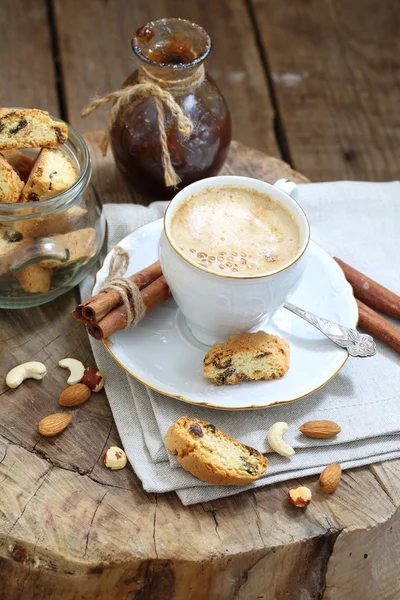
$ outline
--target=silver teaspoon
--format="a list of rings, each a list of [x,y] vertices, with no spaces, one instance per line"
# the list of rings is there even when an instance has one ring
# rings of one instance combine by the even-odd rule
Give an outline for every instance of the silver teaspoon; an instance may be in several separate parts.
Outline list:
[[[372,337],[367,334],[361,334],[355,329],[349,328],[333,322],[302,309],[288,302],[284,304],[285,308],[306,321],[315,327],[334,343],[339,346],[346,349],[351,356],[358,357],[363,357],[374,356],[376,353],[376,345]]]

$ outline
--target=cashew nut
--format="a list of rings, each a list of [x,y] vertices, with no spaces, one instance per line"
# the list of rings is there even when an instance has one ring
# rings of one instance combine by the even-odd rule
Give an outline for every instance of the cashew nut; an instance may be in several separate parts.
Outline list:
[[[24,363],[15,367],[7,374],[6,379],[6,384],[11,388],[17,388],[25,379],[32,378],[38,380],[43,379],[47,372],[46,366],[40,362],[32,361],[30,362]]]
[[[268,442],[272,449],[279,454],[286,457],[295,455],[295,450],[284,441],[283,438],[288,429],[288,424],[284,422],[277,422],[270,427],[268,434]]]
[[[67,381],[68,385],[73,385],[80,382],[82,380],[84,373],[84,368],[83,364],[79,361],[75,359],[70,358],[66,358],[59,361],[58,365],[63,368],[70,369],[70,375]]]

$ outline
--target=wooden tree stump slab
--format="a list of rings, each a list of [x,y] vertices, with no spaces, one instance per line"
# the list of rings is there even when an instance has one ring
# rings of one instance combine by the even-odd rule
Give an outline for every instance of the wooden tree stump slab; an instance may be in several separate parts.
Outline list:
[[[107,471],[101,460],[105,447],[120,444],[104,391],[74,411],[73,424],[58,437],[45,439],[36,432],[39,419],[57,410],[59,393],[65,386],[65,373],[56,363],[68,355],[91,365],[93,360],[85,330],[73,322],[69,313],[79,298],[76,290],[48,305],[33,309],[1,312],[0,451],[0,600],[114,600],[390,600],[400,598],[397,556],[400,550],[400,460],[344,472],[341,485],[332,497],[318,494],[305,512],[290,506],[286,499],[287,490],[297,482],[279,483],[229,498],[184,508],[174,494],[146,494],[130,467],[118,472]],[[253,176],[272,182],[283,176],[303,183],[308,180],[280,161],[234,142],[223,172]],[[102,160],[95,144],[99,134],[87,135],[93,159],[93,181],[104,202],[132,202],[132,196],[115,170],[111,154]],[[15,365],[33,359],[45,362],[49,373],[42,382],[28,380],[14,391],[7,388],[4,375]],[[302,483],[315,487],[317,477],[301,479]]]

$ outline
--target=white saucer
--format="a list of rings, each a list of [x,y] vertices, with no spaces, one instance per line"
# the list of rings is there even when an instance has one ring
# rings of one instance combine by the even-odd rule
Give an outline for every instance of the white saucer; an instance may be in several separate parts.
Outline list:
[[[202,376],[203,359],[208,348],[194,339],[174,301],[170,299],[147,315],[135,328],[119,331],[104,343],[111,356],[130,374],[151,388],[166,395],[175,397],[186,402],[221,409],[245,409],[262,408],[299,399],[323,386],[341,369],[348,357],[347,351],[336,346],[310,325],[283,308],[277,311],[265,330],[283,337],[289,342],[291,350],[291,365],[287,374],[281,379],[268,381],[248,382],[238,385],[216,387]],[[302,281],[290,300],[293,304],[346,326],[357,327],[358,309],[350,287],[337,263],[322,249],[314,243],[310,242],[306,269]],[[163,223],[162,219],[139,228],[118,244],[130,252],[130,262],[126,275],[133,274],[158,259],[158,246]],[[94,293],[98,290],[108,271],[110,252],[97,275]]]

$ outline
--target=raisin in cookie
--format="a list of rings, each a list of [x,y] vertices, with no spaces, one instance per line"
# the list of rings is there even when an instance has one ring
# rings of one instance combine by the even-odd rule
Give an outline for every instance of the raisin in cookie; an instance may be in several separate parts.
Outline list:
[[[0,110],[0,149],[34,148],[56,146],[63,144],[68,138],[68,130],[66,124],[60,121],[54,121],[51,117],[48,112],[36,109],[20,109],[4,108]]]
[[[193,418],[185,417],[180,418],[169,428],[165,440],[166,447],[177,459],[183,468],[201,480],[214,485],[237,485],[246,484],[256,480],[266,471],[268,463],[266,458],[256,450],[245,445],[225,434],[212,424]]]
[[[33,239],[25,239],[20,232],[16,232],[12,230],[8,230],[1,228],[0,231],[0,276],[6,274],[9,270],[10,265],[12,265],[18,251],[25,246],[33,243]]]
[[[24,185],[16,171],[15,171],[2,154],[0,154],[0,202],[11,203],[19,202],[21,191]]]
[[[255,333],[243,333],[232,336],[222,343],[215,344],[205,356],[203,373],[205,377],[210,379],[217,386],[225,384],[236,384],[244,381],[280,378],[286,373],[290,365],[290,352],[289,345],[283,338],[259,331]]]
[[[21,202],[38,201],[45,200],[58,194],[64,191],[72,185],[76,180],[78,176],[77,168],[70,157],[61,148],[44,148],[40,152],[35,162],[28,179],[22,191],[21,198]]]

